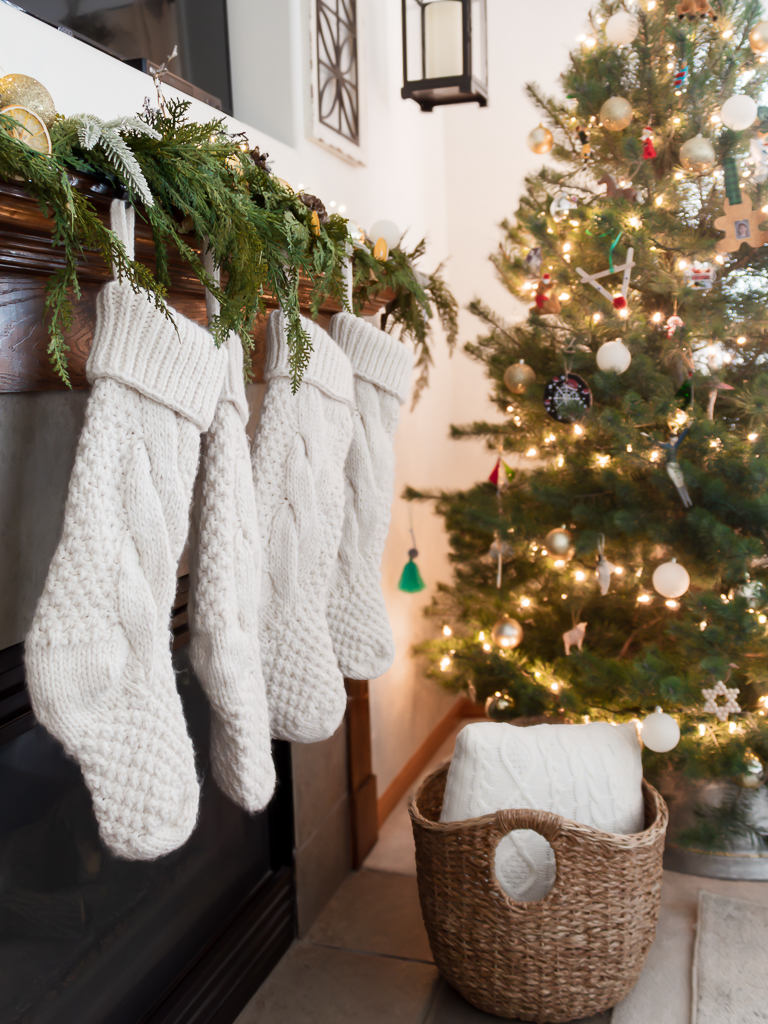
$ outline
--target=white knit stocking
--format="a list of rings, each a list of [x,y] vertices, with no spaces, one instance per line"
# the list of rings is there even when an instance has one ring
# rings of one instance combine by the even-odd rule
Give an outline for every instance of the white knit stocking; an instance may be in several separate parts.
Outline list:
[[[266,378],[268,385],[254,442],[252,460],[264,555],[264,566],[260,629],[264,674],[267,685],[272,733],[274,737],[301,742],[314,742],[331,736],[341,723],[346,705],[346,693],[331,641],[325,614],[329,581],[338,550],[342,528],[344,493],[343,468],[351,437],[352,373],[348,360],[324,331],[309,321],[302,322],[312,339],[314,350],[297,395],[292,394],[283,314],[275,311],[268,324]]]
[[[248,442],[245,430],[248,414],[243,378],[243,353],[240,340],[233,333],[227,341],[228,369],[212,425],[203,438],[194,517],[195,536],[192,545],[192,662],[212,708],[211,757],[213,775],[224,792],[238,805],[253,813],[266,807],[275,787],[275,772],[271,755],[269,720],[258,633],[262,556]]]
[[[97,302],[97,327],[86,370],[92,390],[67,497],[62,534],[26,642],[27,678],[35,716],[79,763],[92,796],[103,842],[117,855],[130,859],[153,859],[183,845],[193,829],[197,816],[198,790],[193,749],[186,728],[171,661],[169,615],[175,591],[177,563],[187,536],[189,509],[198,456],[199,435],[211,422],[226,366],[226,353],[217,350],[208,331],[176,314],[176,329],[154,308],[149,297],[118,281],[104,286]],[[123,203],[113,204],[113,227],[131,247],[133,225],[126,222]]]
[[[400,407],[407,397],[412,367],[412,356],[404,345],[365,321],[346,313],[340,313],[331,320],[331,334],[350,361],[353,368],[356,410],[353,420],[353,438],[346,462],[345,483],[346,493],[344,523],[339,555],[334,567],[328,598],[328,623],[341,670],[346,677],[354,679],[375,679],[388,670],[394,658],[394,642],[381,587],[381,561],[389,527],[394,477],[393,436],[399,419]]]

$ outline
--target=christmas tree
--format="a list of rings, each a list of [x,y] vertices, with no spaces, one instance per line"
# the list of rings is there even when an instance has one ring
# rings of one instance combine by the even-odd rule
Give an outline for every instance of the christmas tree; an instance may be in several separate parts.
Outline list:
[[[768,321],[765,314],[768,260],[768,109],[758,105],[768,82],[768,29],[759,0],[642,0],[641,4],[603,2],[590,13],[590,28],[562,76],[564,99],[547,98],[534,84],[526,89],[543,116],[527,143],[546,157],[540,172],[529,176],[514,221],[503,223],[504,239],[493,261],[506,288],[531,305],[526,321],[508,324],[479,300],[470,307],[484,324],[484,335],[465,349],[485,366],[502,420],[452,427],[454,438],[484,438],[492,452],[481,482],[467,492],[432,494],[408,491],[411,499],[434,499],[450,535],[456,579],[440,586],[430,609],[438,636],[418,648],[429,657],[429,673],[450,690],[468,690],[500,717],[643,722],[645,775],[662,787],[670,777],[724,780],[721,805],[704,809],[677,841],[702,849],[725,849],[737,834],[766,843],[748,808],[768,762],[768,591]]]

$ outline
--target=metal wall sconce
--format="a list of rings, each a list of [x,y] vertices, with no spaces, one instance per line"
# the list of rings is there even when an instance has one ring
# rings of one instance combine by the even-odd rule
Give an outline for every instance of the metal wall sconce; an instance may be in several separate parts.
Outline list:
[[[401,93],[402,97],[415,99],[423,111],[431,111],[435,106],[477,101],[481,106],[487,106],[487,0],[402,0],[403,61],[404,83]]]

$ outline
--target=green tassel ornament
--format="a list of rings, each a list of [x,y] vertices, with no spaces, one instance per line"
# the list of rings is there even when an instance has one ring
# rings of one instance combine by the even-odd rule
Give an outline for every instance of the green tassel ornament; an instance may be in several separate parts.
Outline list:
[[[398,585],[399,590],[409,593],[417,593],[425,589],[426,585],[422,577],[418,567],[414,560],[418,555],[418,551],[415,544],[415,538],[412,528],[411,533],[413,546],[408,552],[409,560],[404,567]]]

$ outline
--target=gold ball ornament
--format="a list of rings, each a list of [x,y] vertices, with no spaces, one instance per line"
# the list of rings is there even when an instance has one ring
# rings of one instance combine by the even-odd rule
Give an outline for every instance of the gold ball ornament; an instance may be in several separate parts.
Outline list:
[[[710,172],[714,167],[716,160],[716,155],[714,147],[711,141],[700,134],[686,141],[680,148],[680,158],[682,166],[687,170],[702,174]]]
[[[548,153],[553,148],[554,138],[551,131],[541,124],[530,132],[527,141],[528,147],[535,153],[541,155]]]
[[[544,540],[544,545],[548,552],[555,555],[562,556],[567,554],[570,548],[572,539],[569,531],[564,528],[557,528],[549,531]]]
[[[612,97],[604,102],[600,110],[600,120],[607,129],[613,131],[620,131],[627,127],[632,120],[634,113],[632,105],[628,100],[622,97]]]
[[[40,82],[29,76],[18,74],[8,74],[0,79],[0,107],[15,106],[21,106],[35,113],[48,128],[56,118],[56,110],[52,96]]]
[[[761,21],[756,24],[749,33],[749,44],[754,53],[763,53],[768,52],[768,21]]]
[[[504,384],[509,391],[514,394],[522,394],[535,380],[535,374],[532,368],[522,361],[509,366],[505,371],[503,378]]]
[[[523,636],[523,629],[519,622],[504,614],[496,623],[492,629],[491,634],[491,638],[496,645],[503,649],[511,649],[516,647],[522,642]]]

